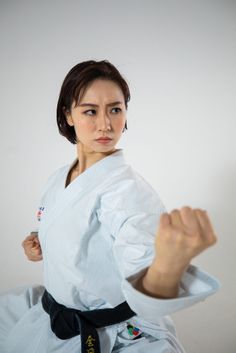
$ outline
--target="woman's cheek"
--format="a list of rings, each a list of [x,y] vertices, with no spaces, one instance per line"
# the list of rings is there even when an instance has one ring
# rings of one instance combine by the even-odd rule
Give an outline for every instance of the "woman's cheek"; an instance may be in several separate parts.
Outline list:
[[[118,130],[122,131],[125,125],[125,119],[120,119],[116,121],[115,120],[114,125],[116,130],[118,131]]]

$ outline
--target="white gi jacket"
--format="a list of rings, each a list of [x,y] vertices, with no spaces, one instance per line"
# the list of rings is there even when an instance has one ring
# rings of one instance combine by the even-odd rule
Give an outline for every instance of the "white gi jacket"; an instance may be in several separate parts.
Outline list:
[[[215,278],[193,266],[189,266],[182,278],[179,297],[174,299],[158,299],[145,295],[134,288],[135,281],[152,262],[154,255],[154,242],[161,213],[167,212],[156,191],[129,165],[125,161],[122,148],[95,163],[65,187],[65,182],[69,171],[76,161],[57,170],[48,180],[43,190],[39,215],[39,238],[43,252],[44,274],[44,286],[33,286],[29,288],[18,288],[0,297],[0,353],[62,353],[66,352],[75,353],[80,352],[80,335],[64,341],[57,338],[51,330],[49,316],[42,308],[41,297],[45,287],[56,301],[68,307],[84,310],[111,308],[126,300],[131,308],[137,315],[125,322],[98,329],[102,353],[119,352],[141,352],[158,353],[185,352],[176,338],[175,328],[172,321],[168,315],[203,300],[218,289],[219,283]],[[136,334],[142,333],[141,337],[134,340],[135,335],[126,328],[128,323],[137,327]]]

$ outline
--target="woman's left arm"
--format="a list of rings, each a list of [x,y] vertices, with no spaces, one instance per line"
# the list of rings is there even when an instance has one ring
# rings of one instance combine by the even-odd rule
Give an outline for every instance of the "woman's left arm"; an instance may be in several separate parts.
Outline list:
[[[101,200],[101,207],[98,211],[98,218],[109,230],[114,240],[113,247],[113,254],[122,279],[121,287],[125,298],[133,311],[138,315],[151,322],[158,322],[160,317],[171,314],[204,300],[219,289],[220,283],[215,277],[190,264],[192,258],[216,241],[215,234],[211,235],[205,228],[205,223],[201,224],[201,233],[192,231],[196,228],[196,215],[194,211],[194,218],[187,216],[187,222],[185,214],[193,211],[185,208],[181,212],[181,221],[179,211],[173,210],[169,216],[157,193],[144,184],[129,181],[123,184],[122,194],[114,187],[111,191],[104,194]],[[212,237],[211,241],[208,237]]]
[[[153,262],[142,277],[135,283],[135,288],[145,294],[158,298],[174,298],[178,297],[181,279],[186,270],[189,266],[192,259],[210,246],[214,245],[217,240],[216,234],[206,211],[199,209],[193,209],[189,207],[183,207],[179,210],[174,210],[169,214],[164,212],[160,217],[160,222],[155,241],[155,247],[156,253]]]

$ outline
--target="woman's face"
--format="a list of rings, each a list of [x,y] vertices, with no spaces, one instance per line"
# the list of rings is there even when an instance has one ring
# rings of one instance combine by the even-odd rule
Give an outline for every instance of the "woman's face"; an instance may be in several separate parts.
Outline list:
[[[70,113],[67,113],[67,121],[70,126],[74,126],[78,144],[83,144],[84,149],[89,152],[93,151],[98,152],[108,152],[115,149],[114,148],[121,136],[126,120],[126,111],[123,93],[118,84],[110,80],[96,79],[87,87],[78,106],[75,107],[75,102],[73,102]],[[112,139],[104,143],[98,141],[96,140],[102,137],[108,137]]]

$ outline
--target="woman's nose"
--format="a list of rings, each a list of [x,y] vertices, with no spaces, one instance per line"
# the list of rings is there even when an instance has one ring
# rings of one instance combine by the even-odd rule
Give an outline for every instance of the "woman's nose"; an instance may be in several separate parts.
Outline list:
[[[99,130],[103,130],[105,131],[111,129],[111,126],[110,119],[107,113],[105,112],[103,112],[99,114],[97,121],[97,126]]]

